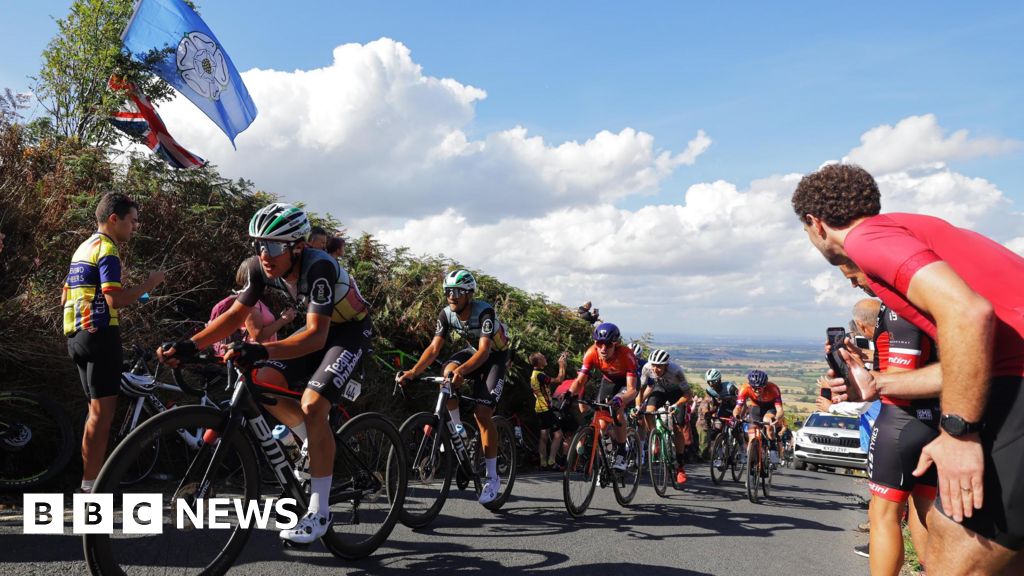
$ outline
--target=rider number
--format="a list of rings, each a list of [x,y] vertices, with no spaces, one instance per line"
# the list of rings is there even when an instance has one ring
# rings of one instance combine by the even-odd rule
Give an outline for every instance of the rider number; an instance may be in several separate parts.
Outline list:
[[[361,383],[354,380],[350,380],[346,386],[343,392],[343,397],[350,401],[355,401],[361,393]]]

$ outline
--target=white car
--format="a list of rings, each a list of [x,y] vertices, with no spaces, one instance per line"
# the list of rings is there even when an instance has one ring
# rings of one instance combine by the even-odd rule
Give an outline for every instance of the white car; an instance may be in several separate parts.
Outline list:
[[[795,433],[795,467],[802,470],[809,467],[814,471],[819,465],[835,467],[866,469],[868,456],[860,447],[860,426],[858,418],[819,412],[809,415],[802,428]]]

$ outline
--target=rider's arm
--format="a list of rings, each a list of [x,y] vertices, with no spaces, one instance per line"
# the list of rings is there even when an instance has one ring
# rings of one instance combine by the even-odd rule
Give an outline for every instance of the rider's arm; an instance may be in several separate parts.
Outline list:
[[[635,369],[626,373],[626,388],[625,395],[631,397],[635,397],[637,389],[637,380],[636,373]]]
[[[597,352],[595,347],[591,346],[584,355],[581,367],[576,378],[570,388],[570,391],[573,396],[579,396],[589,377],[590,371],[597,361]]]
[[[437,358],[442,350],[445,340],[443,336],[435,335],[430,343],[421,355],[420,359],[409,371],[415,378],[423,373]]]
[[[326,344],[331,322],[331,317],[310,311],[306,316],[306,330],[298,332],[282,340],[264,343],[269,355],[269,359],[284,360],[298,358],[317,351],[323,349]]]
[[[191,337],[197,348],[201,350],[228,337],[243,325],[252,308],[243,304],[237,298],[228,310],[214,319],[202,330]]]

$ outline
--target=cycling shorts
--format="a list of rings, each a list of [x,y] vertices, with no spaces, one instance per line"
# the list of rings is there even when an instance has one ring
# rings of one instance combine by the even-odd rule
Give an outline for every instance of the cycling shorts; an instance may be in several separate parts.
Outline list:
[[[258,363],[256,367],[273,369],[283,375],[291,390],[298,391],[305,389],[312,389],[333,404],[339,403],[341,392],[354,374],[360,362],[368,353],[373,331],[371,320],[367,317],[362,320],[335,325],[330,328],[325,348],[302,357],[286,360],[269,360]]]
[[[894,502],[905,502],[910,495],[934,500],[937,492],[937,479],[935,468],[931,467],[920,479],[911,474],[917,466],[923,447],[938,437],[939,406],[936,400],[921,402],[915,402],[910,406],[902,407],[884,402],[871,433],[868,462],[869,489],[873,495]]]
[[[98,328],[95,332],[81,330],[68,337],[68,354],[77,366],[83,390],[88,399],[97,399],[119,395],[120,381],[123,368],[123,349],[118,325]]]
[[[666,402],[674,404],[682,398],[682,393],[678,391],[670,392],[655,387],[649,395],[644,406],[652,407],[656,410],[662,408]],[[686,419],[686,412],[685,407],[680,407],[680,409],[676,410],[673,416],[676,425],[681,426],[685,425]]]
[[[553,410],[548,410],[536,413],[539,423],[540,430],[550,430],[557,429],[558,425],[558,418]]]
[[[975,510],[970,518],[964,518],[961,524],[966,528],[1005,547],[1018,551],[1024,548],[1024,392],[1024,380],[1020,377],[993,377],[985,412],[981,421],[986,424],[980,435],[984,457],[984,504],[980,510]],[[938,511],[943,512],[940,500],[936,500],[935,505]]]
[[[492,349],[484,364],[469,374],[463,374],[464,379],[471,382],[471,398],[479,405],[495,409],[501,398],[505,382],[508,355],[508,351],[496,351]],[[445,362],[446,366],[450,364],[461,365],[470,359],[477,351],[472,348],[467,348],[454,355]]]
[[[607,402],[613,397],[627,389],[625,378],[613,380],[605,377],[601,382],[596,400],[598,402],[602,403]]]
[[[770,414],[777,417],[777,408],[774,402],[770,401],[771,402],[755,402],[754,404],[759,408],[762,420],[766,415]]]

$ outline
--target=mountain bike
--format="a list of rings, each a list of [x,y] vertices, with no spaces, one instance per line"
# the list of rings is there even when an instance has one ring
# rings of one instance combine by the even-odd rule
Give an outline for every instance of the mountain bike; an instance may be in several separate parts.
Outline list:
[[[617,426],[611,405],[577,399],[572,402],[588,406],[594,409],[594,417],[590,424],[579,429],[570,443],[563,480],[563,496],[567,511],[574,517],[581,517],[589,506],[597,485],[604,487],[611,483],[617,502],[623,506],[629,505],[637,492],[641,473],[639,436],[634,428],[627,428],[625,464],[627,468],[623,471],[614,469],[611,463],[614,459],[610,440],[605,432],[606,426]]]
[[[753,436],[747,444],[747,456],[745,468],[745,482],[749,500],[753,503],[759,503],[758,488],[760,487],[764,497],[768,498],[772,481],[773,467],[770,462],[769,455],[769,449],[771,442],[768,438],[765,429],[765,424],[760,420],[760,416],[756,409],[752,409],[745,426],[754,429]]]
[[[664,497],[670,482],[675,489],[682,489],[676,481],[677,463],[675,458],[674,429],[674,413],[670,407],[670,403],[666,402],[665,406],[649,414],[654,417],[654,426],[650,433],[648,441],[648,467],[653,487],[658,495]]]
[[[84,537],[85,558],[91,574],[100,575],[146,572],[154,568],[166,573],[224,574],[240,554],[251,532],[250,522],[240,514],[225,528],[216,528],[210,523],[185,521],[179,530],[178,515],[187,516],[212,498],[228,498],[246,510],[260,505],[260,469],[256,456],[260,453],[284,490],[282,496],[295,499],[299,516],[308,504],[308,481],[300,481],[283,445],[272,437],[263,406],[275,404],[277,399],[264,395],[248,370],[236,369],[231,399],[224,407],[183,405],[150,418],[122,441],[109,457],[96,480],[93,491],[123,497],[129,494],[160,494],[164,505],[156,514],[161,524],[160,534],[89,534]],[[332,524],[320,541],[332,554],[344,559],[359,559],[372,553],[387,539],[397,521],[405,496],[406,470],[403,452],[388,458],[401,439],[395,426],[379,413],[364,413],[351,419],[335,431],[336,454],[329,500]],[[133,485],[123,486],[121,481],[155,438],[178,449],[160,451],[167,456],[155,472]],[[185,447],[178,430],[201,430],[202,443],[196,448]]]
[[[66,413],[56,402],[42,395],[25,391],[0,392],[0,491],[25,490],[48,482],[62,472],[69,461],[73,450],[76,436]]]
[[[464,420],[461,434],[451,421],[447,405],[448,400],[454,393],[449,379],[442,377],[419,377],[418,381],[440,385],[434,412],[413,413],[402,425],[400,431],[408,473],[405,504],[400,513],[401,522],[411,528],[420,528],[429,524],[440,512],[448,496],[453,478],[461,490],[472,484],[476,495],[480,494],[486,474],[484,454],[480,435],[473,426]],[[496,512],[509,500],[516,478],[517,454],[512,427],[502,416],[492,416],[498,432],[497,471],[503,488],[497,498],[483,507]],[[460,413],[467,416],[472,413],[473,399],[462,397],[465,408],[460,405]]]
[[[727,470],[731,471],[731,475],[734,482],[739,482],[744,469],[746,453],[745,448],[745,436],[742,430],[742,423],[737,423],[732,417],[718,417],[715,422],[720,431],[712,443],[710,450],[710,470],[713,483],[717,485],[723,481]]]

